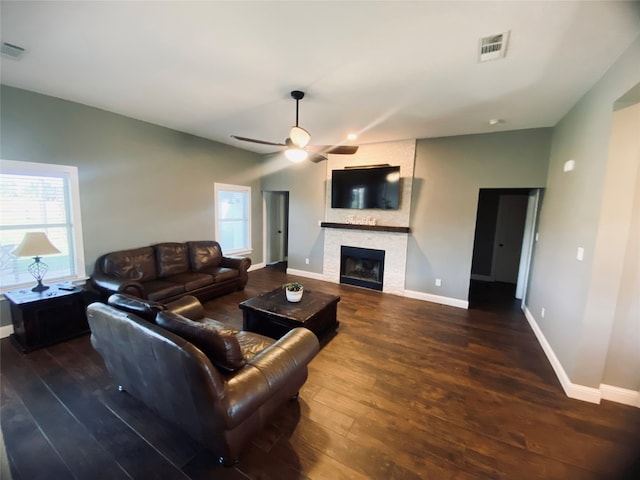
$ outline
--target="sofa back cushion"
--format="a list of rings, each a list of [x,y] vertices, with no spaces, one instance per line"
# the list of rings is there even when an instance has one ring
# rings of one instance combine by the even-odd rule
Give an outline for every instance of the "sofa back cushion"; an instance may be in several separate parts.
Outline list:
[[[189,250],[189,257],[192,271],[196,272],[213,267],[217,267],[220,266],[223,254],[220,246],[217,241],[193,241],[187,243]]]
[[[159,278],[164,278],[186,272],[189,270],[189,263],[187,250],[187,246],[182,243],[160,243],[162,244],[153,245],[156,253],[157,269]]]
[[[233,331],[220,330],[215,324],[204,321],[197,322],[170,311],[161,311],[156,318],[156,324],[182,337],[200,349],[210,360],[215,365],[227,371],[234,371],[244,366],[245,362],[242,351]]]
[[[126,294],[112,294],[108,299],[108,304],[126,312],[135,314],[144,319],[153,323],[155,323],[155,318],[158,313],[166,309],[166,307],[161,303],[150,300],[145,300]]]
[[[106,274],[117,278],[138,280],[139,281],[149,281],[157,279],[156,263],[153,247],[142,247],[135,249],[118,251],[107,254],[102,259],[102,271]]]

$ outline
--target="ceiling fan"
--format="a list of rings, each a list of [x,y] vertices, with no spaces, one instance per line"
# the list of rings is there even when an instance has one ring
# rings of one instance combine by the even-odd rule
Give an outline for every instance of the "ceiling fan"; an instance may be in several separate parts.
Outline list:
[[[317,163],[321,161],[327,160],[326,154],[344,154],[348,155],[356,153],[358,146],[338,145],[308,145],[311,137],[308,131],[300,127],[298,123],[299,101],[304,98],[304,92],[296,90],[291,92],[291,97],[296,100],[296,121],[284,143],[279,143],[255,139],[234,135],[230,136],[236,140],[272,146],[285,147],[284,153],[289,160],[295,163],[308,159],[313,162]]]

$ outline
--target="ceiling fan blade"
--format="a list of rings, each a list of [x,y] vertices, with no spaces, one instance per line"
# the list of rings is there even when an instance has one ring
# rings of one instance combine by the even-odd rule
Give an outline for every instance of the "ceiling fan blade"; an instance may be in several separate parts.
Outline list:
[[[312,162],[314,163],[318,163],[322,161],[326,161],[327,157],[318,153],[309,152],[307,159]]]
[[[286,146],[285,144],[266,141],[255,139],[240,136],[232,135],[231,136],[231,137],[237,140],[242,141],[260,144],[267,145],[283,147]]]
[[[317,145],[313,146],[307,146],[307,151],[325,154],[346,154],[348,155],[357,153],[358,146],[338,145],[333,146],[329,145]]]

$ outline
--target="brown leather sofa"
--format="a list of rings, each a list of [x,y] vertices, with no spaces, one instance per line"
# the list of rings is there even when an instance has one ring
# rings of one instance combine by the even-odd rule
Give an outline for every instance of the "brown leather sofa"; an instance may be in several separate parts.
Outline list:
[[[87,314],[92,333],[91,342],[104,359],[107,368],[123,390],[140,400],[166,420],[175,424],[214,453],[220,462],[228,466],[236,463],[243,448],[285,402],[295,399],[308,374],[307,366],[319,350],[318,340],[312,332],[304,328],[294,329],[277,341],[254,333],[233,330],[214,320],[205,318],[202,306],[195,297],[189,296],[165,305],[117,293],[109,298],[109,305],[98,302],[88,305]]]
[[[101,256],[97,259],[89,284],[106,300],[112,293],[125,293],[144,299],[167,302],[177,299],[185,295],[193,295],[203,301],[237,290],[241,290],[246,286],[251,259],[244,257],[225,257],[218,242],[214,241],[191,241],[184,243],[167,242],[140,248],[112,252]]]

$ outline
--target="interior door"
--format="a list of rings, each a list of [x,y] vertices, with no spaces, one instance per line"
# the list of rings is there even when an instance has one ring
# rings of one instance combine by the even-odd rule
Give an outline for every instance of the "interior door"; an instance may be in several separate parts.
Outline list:
[[[540,189],[533,189],[529,194],[528,199],[526,216],[524,229],[517,284],[515,297],[522,300],[523,307],[526,299],[526,290],[528,282],[531,259],[535,237],[535,228],[537,221],[537,215],[539,207],[540,197]]]
[[[522,244],[528,201],[528,195],[500,195],[496,224],[496,231],[494,247],[492,273],[495,281],[516,284],[517,282]]]
[[[282,262],[287,260],[288,224],[288,192],[276,192],[264,192],[266,219],[265,231],[266,241],[266,253],[265,258],[267,264]]]

